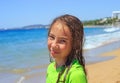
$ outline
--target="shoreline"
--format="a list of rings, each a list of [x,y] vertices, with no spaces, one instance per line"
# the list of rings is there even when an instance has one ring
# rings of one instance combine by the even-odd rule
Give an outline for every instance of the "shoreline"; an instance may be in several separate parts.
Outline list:
[[[117,55],[120,55],[120,39],[119,41],[115,41],[108,43],[103,44],[103,45],[94,49],[91,49],[84,52],[88,53],[84,56],[87,56],[87,54],[89,59],[91,56],[91,60],[95,62],[93,62],[91,63],[86,65],[86,67],[88,75],[88,83],[120,83],[118,79],[120,74],[119,70],[120,70],[119,64],[120,62],[120,56]],[[10,79],[12,81],[10,82],[17,83],[23,82],[26,83],[35,83],[33,82],[40,83],[45,83],[46,75],[47,63],[46,65],[40,66],[40,65],[33,67],[28,70],[28,72],[23,73],[20,71],[13,71],[16,73],[10,72],[5,74],[7,75],[4,75],[4,71],[2,75],[1,73],[1,78],[0,82],[2,83],[5,82],[9,82]],[[114,79],[112,82],[112,75],[113,77],[114,75]],[[5,78],[5,77],[9,77],[10,78]],[[112,69],[112,70],[110,69],[111,67]],[[117,58],[117,62],[116,60]],[[112,74],[113,72],[113,75]]]
[[[103,50],[105,49],[109,49],[106,51],[101,51],[101,53],[97,54],[91,58],[97,59],[95,57],[95,56],[99,56],[99,58],[102,57],[100,60],[101,61],[96,62],[96,60],[94,63],[88,64],[86,66],[88,77],[88,83],[115,83],[119,83],[120,79],[119,81],[118,79],[120,75],[120,72],[119,71],[120,67],[116,66],[116,65],[120,64],[118,62],[120,62],[120,56],[117,55],[120,55],[120,48],[118,47],[116,47],[116,45],[119,45],[119,43],[113,42],[111,43],[110,43],[107,45],[99,47],[97,49],[93,50],[92,48],[91,51],[92,51],[91,54],[95,54],[94,53],[95,50],[97,51]],[[37,72],[39,73],[35,73],[28,75],[26,75],[25,78],[24,82],[32,83],[35,82],[39,83],[40,82],[44,83],[46,78],[45,79],[46,73],[47,72]],[[110,73],[113,71],[117,72],[114,74],[116,75],[113,75]],[[114,76],[114,78],[113,82],[109,79],[112,79],[111,76]],[[113,57],[108,59],[103,60],[106,57]],[[114,66],[110,64],[112,63],[113,65],[116,62],[117,63],[119,64],[117,64],[113,67]],[[113,47],[112,50],[110,49],[109,48],[109,47]],[[117,57],[119,60],[117,60],[117,62],[116,61]],[[102,79],[106,79],[105,81]],[[40,68],[37,69],[40,70]],[[110,69],[111,67],[112,69],[112,70]],[[116,68],[118,67],[119,69]],[[118,40],[117,42],[119,42]],[[115,45],[115,47],[113,46]],[[110,74],[112,75],[108,75]]]
[[[92,58],[96,59],[96,60],[98,60],[94,62],[86,65],[88,76],[88,83],[117,83],[115,82],[111,82],[111,79],[110,82],[108,78],[107,80],[106,78],[110,76],[109,73],[112,71],[108,69],[109,70],[103,71],[106,69],[108,62],[110,64],[112,64],[108,61],[112,61],[111,60],[113,61],[116,60],[117,56],[113,55],[108,55],[112,53],[111,52],[115,51],[115,54],[117,49],[117,54],[120,50],[120,48],[115,46],[118,46],[120,42],[118,41],[114,41],[116,42],[113,42],[106,44],[103,46],[93,49],[89,50],[91,51],[90,54],[94,54],[95,50],[96,51],[100,51],[100,53],[98,54],[95,53],[95,54]],[[28,74],[30,75],[25,75],[25,80],[22,81],[24,82],[31,83],[35,82],[39,83],[40,82],[44,83],[46,78],[46,72],[36,72],[38,73]],[[94,57],[96,56],[100,56],[99,57],[97,57],[101,59],[99,60]],[[106,79],[106,81],[103,80],[99,77],[104,77],[102,78]],[[42,70],[39,68],[37,68],[37,70]],[[115,79],[115,81],[120,81],[117,79]],[[109,49],[105,51],[105,50],[102,49]],[[110,57],[111,58],[106,58],[106,57]],[[102,76],[105,74],[105,77]],[[112,47],[112,49],[109,48]],[[109,66],[111,67],[113,65]],[[102,71],[104,73],[101,73]],[[99,66],[100,63],[100,68]],[[118,71],[117,69],[117,71],[116,74]],[[19,79],[20,80],[22,77]],[[105,64],[106,62],[107,64]],[[105,69],[103,69],[104,67]],[[114,71],[116,71],[115,69]],[[99,72],[100,70],[101,72]],[[102,50],[104,51],[101,51]],[[119,60],[120,62],[120,59]]]
[[[84,49],[84,54],[87,66],[88,64],[92,64],[105,61],[110,60],[115,58],[115,56],[104,56],[104,57],[100,55],[104,53],[111,52],[112,51],[120,48],[120,40],[116,40],[118,41],[113,41],[108,43],[104,43],[104,44],[96,48],[85,50]]]

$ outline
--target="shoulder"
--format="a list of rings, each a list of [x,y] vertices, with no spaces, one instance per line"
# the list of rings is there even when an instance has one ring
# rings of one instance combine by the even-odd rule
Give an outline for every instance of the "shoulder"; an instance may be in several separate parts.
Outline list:
[[[70,71],[69,76],[71,81],[75,80],[79,81],[77,80],[83,81],[81,80],[86,80],[86,76],[83,70],[79,69],[74,69]]]
[[[78,64],[73,64],[69,72],[70,72],[70,76],[73,77],[85,77],[85,74],[84,70],[82,66]]]
[[[53,69],[54,67],[55,62],[51,62],[48,66],[47,71],[49,71]]]
[[[78,60],[74,60],[72,63],[72,66],[70,70],[71,72],[74,71],[79,72],[83,72],[84,74],[83,66],[79,64],[79,61]]]
[[[69,74],[68,72],[68,76],[70,83],[87,83],[87,81],[85,73],[82,66],[76,61],[72,66],[70,69]]]

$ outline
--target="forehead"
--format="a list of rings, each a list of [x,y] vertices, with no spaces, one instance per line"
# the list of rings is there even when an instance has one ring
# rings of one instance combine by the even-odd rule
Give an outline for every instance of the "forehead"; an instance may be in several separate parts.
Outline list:
[[[56,22],[52,25],[50,33],[53,33],[57,35],[69,36],[70,38],[71,34],[70,31],[68,27],[69,26],[67,26],[63,23],[59,21]]]

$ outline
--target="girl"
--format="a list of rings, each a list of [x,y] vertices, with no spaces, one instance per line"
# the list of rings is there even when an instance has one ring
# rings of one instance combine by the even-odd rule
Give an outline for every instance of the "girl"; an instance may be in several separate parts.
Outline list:
[[[77,17],[70,15],[63,15],[61,16],[56,18],[52,23],[49,30],[48,35],[48,47],[50,55],[54,60],[48,67],[47,72],[47,76],[46,83],[87,83],[85,67],[85,61],[83,55],[83,37],[84,33],[83,30],[83,26],[81,22]]]

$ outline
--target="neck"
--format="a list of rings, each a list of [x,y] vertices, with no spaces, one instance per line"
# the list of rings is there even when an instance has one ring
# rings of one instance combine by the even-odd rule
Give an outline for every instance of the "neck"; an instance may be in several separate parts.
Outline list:
[[[56,68],[61,66],[65,65],[66,60],[59,60],[55,59],[56,65],[55,64]]]

